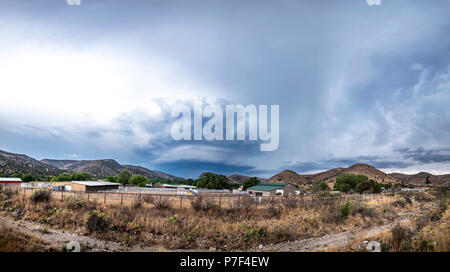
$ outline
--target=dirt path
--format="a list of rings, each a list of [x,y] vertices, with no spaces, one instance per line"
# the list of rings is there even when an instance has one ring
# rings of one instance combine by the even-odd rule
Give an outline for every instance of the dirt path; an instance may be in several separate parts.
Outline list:
[[[413,212],[404,214],[399,220],[385,225],[376,226],[360,230],[348,231],[340,233],[326,235],[319,237],[312,238],[294,241],[285,242],[264,247],[254,249],[254,251],[270,251],[293,252],[301,252],[324,251],[328,248],[335,250],[339,248],[344,248],[348,246],[350,242],[357,238],[363,238],[378,235],[400,223],[400,224],[409,222],[420,215],[431,211],[429,210],[425,211]]]
[[[31,237],[35,237],[50,245],[54,246],[55,248],[62,249],[63,246],[72,241],[75,241],[79,243],[85,251],[117,251],[121,252],[126,251],[144,251],[149,252],[162,251],[162,249],[155,247],[146,247],[134,246],[128,247],[119,243],[102,240],[70,232],[46,228],[43,226],[30,221],[19,220],[18,222],[11,219],[0,216],[0,224],[6,228],[14,229],[12,230],[26,234],[27,234]]]

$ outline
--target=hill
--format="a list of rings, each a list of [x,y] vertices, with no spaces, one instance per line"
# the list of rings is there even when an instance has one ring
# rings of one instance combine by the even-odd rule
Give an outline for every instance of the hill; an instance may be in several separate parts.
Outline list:
[[[327,171],[321,172],[314,174],[306,174],[302,175],[295,172],[291,170],[285,170],[275,175],[268,180],[268,182],[287,182],[301,186],[304,186],[310,184],[314,181],[324,181],[328,183],[334,183],[337,176],[344,173],[351,174],[359,174],[366,175],[370,179],[377,181],[381,183],[397,183],[400,181],[395,178],[379,170],[372,166],[365,164],[356,164],[346,168],[335,168]]]
[[[227,177],[230,181],[231,182],[238,184],[241,184],[247,179],[251,177],[249,176],[239,174],[234,174]],[[257,177],[260,182],[264,182],[268,179],[263,178],[259,178]]]
[[[295,172],[291,170],[285,170],[273,176],[269,179],[268,178],[267,182],[274,182],[276,183],[285,182],[293,184],[300,186],[303,186],[308,184],[311,183],[309,178],[308,177],[304,175],[300,175]]]
[[[23,154],[12,153],[0,150],[0,175],[7,176],[14,174],[22,174],[31,173],[38,177],[42,177],[52,175],[58,175],[64,172],[64,171],[56,167],[37,160]]]
[[[408,175],[408,174],[395,173],[391,173],[390,176],[392,176],[399,180],[412,185],[419,186],[423,186],[425,185],[426,177],[430,175],[431,181],[433,186],[449,186],[450,184],[450,174],[440,175],[435,175],[425,172],[420,172],[420,173]]]
[[[52,165],[68,172],[85,172],[89,173],[93,176],[99,178],[105,178],[108,176],[112,176],[116,175],[122,171],[129,171],[133,175],[137,175],[137,174],[145,176],[149,178],[180,179],[180,178],[163,172],[157,171],[153,171],[141,166],[125,165],[121,165],[116,161],[112,159],[90,160],[64,160],[43,159],[41,162]]]

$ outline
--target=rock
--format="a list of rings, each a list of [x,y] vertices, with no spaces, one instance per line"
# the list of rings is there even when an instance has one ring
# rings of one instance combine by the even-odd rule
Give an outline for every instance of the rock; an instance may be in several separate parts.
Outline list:
[[[381,252],[381,246],[380,242],[376,241],[370,241],[372,242],[368,242],[366,246],[366,250],[369,252]]]
[[[216,251],[216,248],[214,247],[210,247],[209,250],[212,251]]]
[[[260,249],[264,249],[262,248],[264,247],[261,243],[258,248]]]

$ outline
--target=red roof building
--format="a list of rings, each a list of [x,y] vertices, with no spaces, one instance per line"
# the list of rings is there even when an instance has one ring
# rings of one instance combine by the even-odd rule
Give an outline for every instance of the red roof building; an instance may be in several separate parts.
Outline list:
[[[21,178],[1,178],[0,176],[0,184],[18,184],[22,183],[22,182]]]

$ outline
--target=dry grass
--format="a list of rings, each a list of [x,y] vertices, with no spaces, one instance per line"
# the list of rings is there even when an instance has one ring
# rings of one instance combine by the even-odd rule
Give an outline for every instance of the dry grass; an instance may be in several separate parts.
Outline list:
[[[160,246],[169,249],[206,249],[213,248],[227,250],[248,249],[259,244],[269,244],[364,228],[368,226],[384,224],[391,221],[406,211],[416,210],[430,201],[412,199],[411,203],[401,206],[391,205],[405,197],[401,195],[385,196],[365,201],[350,201],[352,212],[345,219],[341,214],[342,202],[318,201],[308,205],[299,201],[295,203],[290,200],[267,202],[259,204],[252,199],[243,197],[220,206],[206,200],[194,202],[184,201],[181,209],[172,203],[159,203],[159,198],[145,199],[136,199],[133,205],[123,206],[119,204],[105,204],[100,201],[83,201],[67,197],[64,202],[54,198],[47,202],[35,203],[28,200],[24,201],[20,194],[9,197],[10,207],[0,206],[1,213],[41,223],[50,227],[77,232],[87,232],[84,222],[87,212],[94,210],[102,211],[109,219],[109,226],[107,230],[89,234],[98,238],[122,243],[128,245]],[[446,243],[442,240],[439,244]]]
[[[44,243],[43,241],[39,240],[36,236],[23,233],[11,228],[7,228],[0,225],[0,252],[30,252],[53,251],[57,251],[57,248]]]

